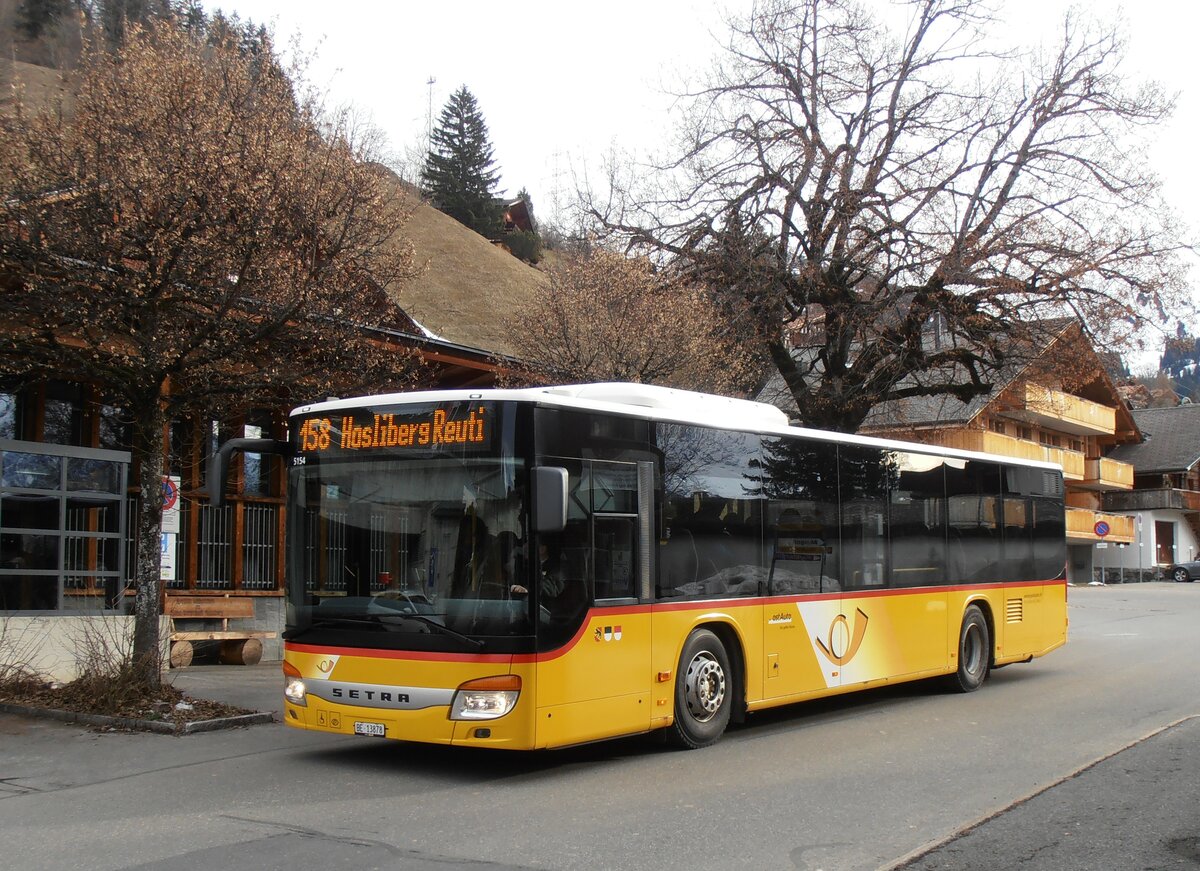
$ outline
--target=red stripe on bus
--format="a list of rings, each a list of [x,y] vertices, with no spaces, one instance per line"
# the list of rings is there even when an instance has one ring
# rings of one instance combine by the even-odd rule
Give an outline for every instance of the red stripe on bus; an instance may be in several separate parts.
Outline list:
[[[367,648],[331,647],[285,642],[285,650],[311,654],[325,654],[355,656],[369,656],[374,658],[415,660],[420,661],[480,662],[508,663],[512,661],[514,654],[478,654],[422,651],[413,651]]]

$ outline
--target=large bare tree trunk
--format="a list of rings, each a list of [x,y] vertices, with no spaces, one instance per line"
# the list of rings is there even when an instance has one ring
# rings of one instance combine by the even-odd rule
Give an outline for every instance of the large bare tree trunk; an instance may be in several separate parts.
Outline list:
[[[163,447],[164,414],[157,392],[131,407],[134,418],[133,459],[138,466],[141,497],[137,517],[137,558],[133,663],[146,685],[156,689],[161,683],[161,659],[160,619],[162,613],[161,564],[162,477],[164,468]]]

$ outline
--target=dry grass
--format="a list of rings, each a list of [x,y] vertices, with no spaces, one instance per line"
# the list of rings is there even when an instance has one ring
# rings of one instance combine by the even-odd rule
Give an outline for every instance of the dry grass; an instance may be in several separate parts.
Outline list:
[[[397,196],[408,198],[415,203],[411,218],[401,234],[413,242],[417,263],[426,265],[422,274],[401,286],[388,289],[404,311],[439,338],[477,349],[512,356],[518,351],[505,324],[513,311],[531,309],[538,289],[547,283],[546,275],[426,203],[416,203],[412,188],[393,176]]]

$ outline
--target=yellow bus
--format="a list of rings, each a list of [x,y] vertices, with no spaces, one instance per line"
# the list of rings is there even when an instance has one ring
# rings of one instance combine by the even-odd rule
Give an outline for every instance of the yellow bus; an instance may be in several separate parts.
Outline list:
[[[992,668],[1033,659],[1065,644],[1067,626],[1062,472],[1054,465],[791,427],[781,411],[765,404],[640,385],[590,384],[513,390],[437,391],[331,401],[297,408],[290,419],[289,470],[284,721],[297,728],[453,745],[514,749],[554,748],[659,730],[684,749],[704,747],[756,710],[867,688],[939,676],[962,693],[978,689]],[[234,450],[265,448],[257,442],[227,445],[220,462]]]

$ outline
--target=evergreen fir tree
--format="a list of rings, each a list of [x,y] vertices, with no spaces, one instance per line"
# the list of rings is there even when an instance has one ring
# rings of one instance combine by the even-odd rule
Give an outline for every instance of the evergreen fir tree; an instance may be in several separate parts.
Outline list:
[[[501,230],[502,208],[496,201],[494,190],[499,180],[485,121],[471,92],[464,85],[450,97],[439,118],[437,127],[432,131],[430,147],[422,173],[423,188],[436,208],[487,238],[495,238]]]
[[[70,6],[68,0],[24,0],[16,7],[16,27],[26,38],[36,39],[48,32],[59,19],[69,12]]]

